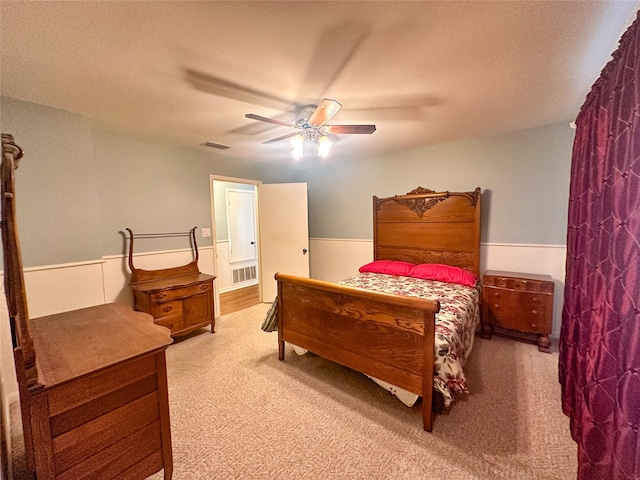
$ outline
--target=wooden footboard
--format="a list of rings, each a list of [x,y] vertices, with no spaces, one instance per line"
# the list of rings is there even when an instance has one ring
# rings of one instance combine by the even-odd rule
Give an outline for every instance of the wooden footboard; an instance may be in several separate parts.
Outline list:
[[[435,316],[440,308],[439,302],[411,297],[404,297],[353,288],[316,280],[277,273],[275,277],[278,285],[278,339],[280,360],[284,360],[285,342],[289,342],[335,362],[422,396],[423,425],[426,431],[432,431],[432,406],[433,392]]]

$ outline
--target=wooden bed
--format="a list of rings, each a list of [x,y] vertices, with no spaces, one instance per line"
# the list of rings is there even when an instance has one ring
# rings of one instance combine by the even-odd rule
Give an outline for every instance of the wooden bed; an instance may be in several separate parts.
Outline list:
[[[432,422],[435,320],[440,308],[439,301],[368,291],[327,282],[277,273],[277,310],[279,359],[285,359],[285,342],[289,342],[335,362],[421,396],[424,430],[432,431]],[[392,260],[416,263],[438,263],[462,268],[479,276],[480,237],[480,188],[467,192],[435,192],[419,187],[408,194],[385,198],[373,197],[374,260]]]

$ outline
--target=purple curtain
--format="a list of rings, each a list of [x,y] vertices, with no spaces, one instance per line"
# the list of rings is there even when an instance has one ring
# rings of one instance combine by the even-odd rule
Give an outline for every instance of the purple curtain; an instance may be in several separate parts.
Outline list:
[[[620,41],[619,47],[592,88],[576,120],[577,128],[573,149],[568,224],[565,296],[560,343],[559,377],[562,388],[562,410],[570,417],[571,433],[578,446],[578,479],[640,479],[640,134],[640,54],[639,15]]]

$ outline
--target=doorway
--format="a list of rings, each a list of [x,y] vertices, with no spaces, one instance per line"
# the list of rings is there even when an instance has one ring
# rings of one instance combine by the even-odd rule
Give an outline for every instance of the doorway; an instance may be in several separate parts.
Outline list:
[[[210,175],[211,194],[214,255],[216,277],[215,286],[215,310],[218,317],[260,303],[260,288],[259,265],[257,251],[258,226],[257,211],[257,189],[260,181]]]
[[[216,276],[214,294],[216,317],[230,308],[239,309],[261,302],[272,302],[275,296],[276,282],[273,275],[279,271],[305,277],[309,277],[307,183],[264,184],[259,181],[210,175],[212,226],[212,237],[214,248],[214,270]],[[251,269],[251,264],[240,264],[247,259],[240,254],[237,263],[232,263],[228,242],[229,229],[226,210],[227,189],[254,191],[253,223],[255,227],[256,244],[254,249],[258,257],[255,272]],[[234,278],[233,270],[237,271],[238,279]],[[239,280],[242,285],[234,284],[234,280]]]

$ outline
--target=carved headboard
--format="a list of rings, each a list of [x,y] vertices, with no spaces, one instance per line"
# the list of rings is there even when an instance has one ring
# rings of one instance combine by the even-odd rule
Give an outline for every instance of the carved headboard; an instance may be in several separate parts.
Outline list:
[[[481,191],[479,187],[470,192],[437,192],[419,187],[406,194],[383,198],[373,197],[374,251],[374,260],[395,260],[416,263],[437,263],[450,265],[466,269],[479,276],[480,248],[480,207]]]

